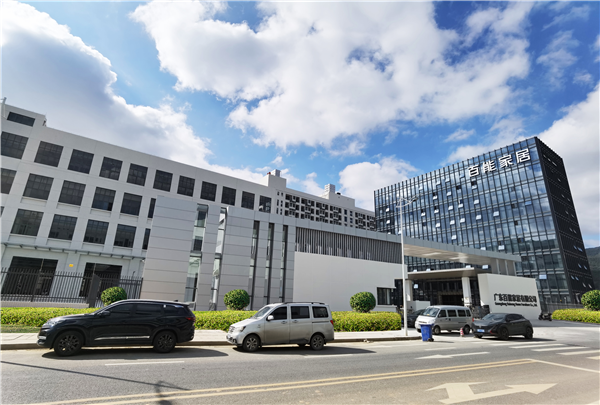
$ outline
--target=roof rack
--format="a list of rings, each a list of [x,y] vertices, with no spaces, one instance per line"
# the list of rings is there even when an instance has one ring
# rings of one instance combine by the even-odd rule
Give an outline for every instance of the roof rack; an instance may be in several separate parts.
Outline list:
[[[307,302],[303,301],[301,302],[291,302],[275,303],[272,304],[315,304],[328,305],[322,302]]]

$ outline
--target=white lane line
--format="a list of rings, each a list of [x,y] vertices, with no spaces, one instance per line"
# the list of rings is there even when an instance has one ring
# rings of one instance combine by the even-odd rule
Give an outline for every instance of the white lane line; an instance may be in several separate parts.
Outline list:
[[[600,356],[595,356],[597,357],[588,357],[588,359],[596,360],[600,360]]]
[[[335,357],[339,357],[352,356],[355,354],[341,354],[337,355],[303,355],[303,357],[307,359],[312,358],[322,358]]]
[[[586,351],[574,352],[563,353],[559,353],[557,354],[564,355],[574,355],[587,354],[596,353],[600,353],[600,351],[598,350],[590,350]]]
[[[513,342],[509,343],[505,343],[493,344],[493,346],[508,346],[517,344],[522,345],[531,345],[550,344],[547,342],[543,342],[543,341],[541,342],[537,342],[519,343]]]
[[[524,349],[530,348],[541,347],[560,346],[566,346],[563,344],[546,344],[537,346],[526,345],[512,346],[509,348],[513,349],[517,349],[526,348]]]
[[[431,351],[448,350],[454,350],[458,348],[454,347],[440,347],[442,348],[438,348],[424,349],[427,351]]]
[[[115,363],[105,364],[105,366],[112,366],[131,365],[137,365],[158,364],[169,364],[180,363],[184,363],[184,361],[163,361],[159,362],[139,362],[119,363]]]
[[[536,349],[532,349],[532,351],[540,352],[547,351],[569,350],[579,350],[582,348],[580,347],[560,347],[558,348],[552,348]]]

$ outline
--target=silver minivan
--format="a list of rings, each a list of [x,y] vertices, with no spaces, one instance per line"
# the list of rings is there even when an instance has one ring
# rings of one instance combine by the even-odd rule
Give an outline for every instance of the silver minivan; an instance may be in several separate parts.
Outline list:
[[[309,343],[312,350],[321,350],[327,342],[334,341],[334,327],[331,312],[328,305],[323,303],[278,303],[266,305],[251,318],[232,324],[226,337],[228,342],[248,352],[252,352],[265,345],[290,344],[297,344],[302,347]]]
[[[438,335],[443,330],[449,331],[462,329],[464,334],[469,334],[472,329],[473,319],[470,309],[463,306],[447,306],[442,305],[427,307],[425,311],[418,317],[415,323],[415,327],[419,333],[423,324],[431,325],[433,335]]]

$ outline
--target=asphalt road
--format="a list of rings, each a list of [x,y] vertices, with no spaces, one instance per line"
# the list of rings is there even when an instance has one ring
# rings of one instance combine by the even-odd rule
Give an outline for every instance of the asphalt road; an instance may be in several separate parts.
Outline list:
[[[84,349],[80,356],[61,359],[45,349],[2,352],[1,404],[44,403],[67,404],[252,404],[256,403],[273,404],[353,404],[373,403],[380,404],[451,404],[455,403],[492,404],[600,404],[600,327],[553,322],[534,326],[537,334],[533,340],[514,337],[507,341],[461,337],[457,333],[437,335],[434,342],[415,341],[330,344],[320,353],[294,346],[266,347],[256,353],[244,353],[232,347],[182,347],[164,356],[144,348],[110,349]]]

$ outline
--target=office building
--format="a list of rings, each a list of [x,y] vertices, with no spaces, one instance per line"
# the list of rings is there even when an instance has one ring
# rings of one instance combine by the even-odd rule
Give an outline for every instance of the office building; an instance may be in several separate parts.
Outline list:
[[[490,251],[503,252],[519,255],[523,261],[516,263],[516,275],[536,279],[540,297],[544,303],[561,304],[580,303],[580,296],[594,287],[571,192],[564,164],[559,155],[538,139],[534,137],[375,191],[375,209],[378,230],[396,234],[400,233],[400,205],[405,205],[402,209],[403,228],[406,236]],[[441,295],[460,291],[460,285],[455,279],[439,279],[421,283],[413,294],[433,303],[439,302]],[[464,265],[423,258],[407,257],[410,272],[434,271]],[[420,276],[411,274],[415,280]],[[473,301],[479,300],[474,294]]]

